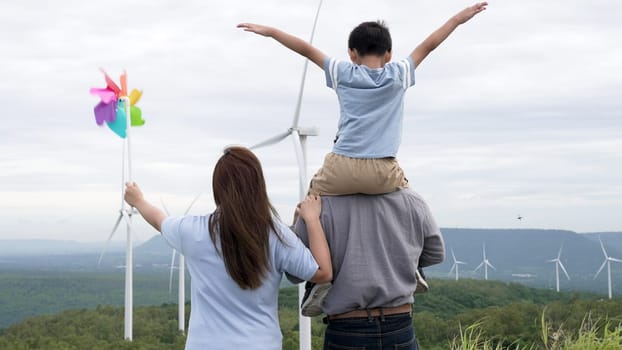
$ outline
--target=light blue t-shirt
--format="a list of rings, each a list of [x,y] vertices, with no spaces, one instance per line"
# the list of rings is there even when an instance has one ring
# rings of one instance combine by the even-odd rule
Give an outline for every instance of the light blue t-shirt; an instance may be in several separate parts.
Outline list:
[[[340,109],[340,115],[338,126],[337,140],[332,152],[352,158],[374,158],[395,157],[399,148],[402,130],[403,108],[403,99],[405,91],[415,83],[414,66],[411,56],[400,61],[387,63],[383,68],[372,68],[326,57],[324,64],[324,69],[328,87],[333,88],[337,93]]]
[[[218,254],[210,237],[208,227],[209,216],[186,216],[182,217],[167,217],[162,224],[161,231],[164,238],[170,246],[185,256],[191,280],[191,311],[185,350],[202,349],[268,349],[280,350],[282,346],[282,338],[278,318],[278,292],[283,272],[308,280],[317,272],[318,266],[310,252],[293,232],[283,223],[275,220],[275,225],[284,240],[281,242],[273,231],[269,237],[271,267],[261,287],[254,290],[242,290],[227,272],[222,258]]]

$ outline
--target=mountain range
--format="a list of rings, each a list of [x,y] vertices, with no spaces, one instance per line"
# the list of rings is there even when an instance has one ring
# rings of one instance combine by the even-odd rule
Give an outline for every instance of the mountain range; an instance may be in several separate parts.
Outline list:
[[[454,278],[449,274],[453,261],[451,253],[453,251],[457,259],[466,263],[460,266],[460,278],[483,279],[482,270],[474,271],[483,259],[483,246],[485,245],[487,258],[495,268],[488,271],[489,279],[520,282],[531,286],[550,288],[555,284],[555,265],[547,260],[555,259],[562,247],[561,260],[570,277],[568,281],[560,270],[560,285],[565,289],[576,289],[603,292],[606,287],[606,271],[600,273],[596,280],[594,276],[604,260],[599,238],[601,239],[609,256],[622,259],[622,232],[605,232],[579,233],[563,230],[527,229],[489,229],[441,228],[447,252],[445,262],[425,269],[425,273],[435,278]],[[32,269],[42,266],[59,270],[67,267],[76,270],[115,269],[122,267],[125,262],[124,242],[113,242],[107,249],[101,267],[97,268],[97,258],[103,247],[104,243],[85,243],[69,241],[15,240],[0,240],[0,269],[10,267],[14,268],[27,266]],[[170,262],[172,250],[159,234],[134,248],[134,261],[137,267],[143,269],[166,269]],[[612,278],[615,290],[622,292],[622,264],[612,263]]]

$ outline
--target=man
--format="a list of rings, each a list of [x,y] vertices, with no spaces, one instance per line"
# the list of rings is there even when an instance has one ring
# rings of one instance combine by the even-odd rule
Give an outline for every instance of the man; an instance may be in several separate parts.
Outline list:
[[[435,222],[427,205],[419,195],[409,189],[402,189],[391,193],[379,195],[322,196],[322,207],[321,220],[331,252],[334,279],[331,287],[327,292],[321,307],[327,324],[324,341],[324,349],[329,349],[333,346],[363,347],[367,349],[393,348],[397,345],[404,349],[418,349],[412,321],[412,305],[417,284],[416,272],[418,266],[425,267],[442,262],[444,258],[444,243],[439,229]],[[298,220],[294,229],[304,243],[308,243],[306,228],[302,220]]]

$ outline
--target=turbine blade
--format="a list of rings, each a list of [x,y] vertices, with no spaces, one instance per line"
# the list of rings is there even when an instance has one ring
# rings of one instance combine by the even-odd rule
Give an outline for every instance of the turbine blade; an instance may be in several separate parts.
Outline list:
[[[474,270],[474,272],[480,269],[484,264],[484,262],[480,263]]]
[[[483,245],[483,254],[484,260],[486,260],[486,256],[485,243]]]
[[[611,261],[618,262],[622,262],[622,260],[615,258],[608,257],[610,258],[607,258]]]
[[[453,249],[452,247],[451,252],[454,263],[457,261],[457,260],[454,253]]]
[[[111,232],[99,257],[97,266],[99,268],[105,252],[108,245],[110,241],[120,224],[120,223],[124,216],[122,211],[121,211],[115,223]]]
[[[300,87],[293,119],[292,128],[297,128],[298,126],[300,114],[301,105],[304,89],[309,60],[305,59]],[[314,35],[316,29],[320,11],[322,4],[323,0],[320,0],[316,13],[312,29],[310,38],[309,43],[312,44]]]
[[[451,275],[451,273],[455,270],[456,266],[456,264],[454,263],[451,268],[448,274]]]
[[[562,245],[559,250],[558,253],[557,259],[560,259],[562,251],[563,245]]]
[[[608,258],[608,256],[603,243],[601,238],[599,235],[599,241],[603,252],[605,257]]]
[[[322,5],[323,1],[324,0],[320,0],[317,8],[313,26],[309,42],[311,44],[313,43],[314,35],[317,25],[317,23]]]
[[[306,58],[304,64],[303,69],[303,73],[299,90],[299,92],[295,109],[294,116],[292,124],[292,128],[297,128],[299,123],[300,115],[301,104],[303,95],[307,69],[309,60],[307,59]]]
[[[487,261],[486,260],[486,264],[493,269],[496,270],[496,269],[492,264]]]
[[[466,265],[468,263],[460,261],[457,261],[454,263],[458,264],[462,264]]]
[[[607,262],[607,260],[605,260],[597,272],[594,277],[595,280],[596,278],[603,269],[605,266]]]
[[[570,278],[562,262],[560,261],[559,260],[559,265],[566,276],[569,281],[570,279]]]
[[[277,135],[261,142],[250,147],[251,151],[252,150],[263,147],[278,143],[291,134],[291,129],[283,133]]]
[[[163,200],[162,197],[160,198],[161,204],[167,216],[170,216],[170,213]]]
[[[174,268],[174,264],[176,252],[176,250],[173,250],[171,262],[170,267],[169,286],[169,294],[173,293],[172,292],[173,273]]]
[[[193,200],[188,207],[184,213],[184,215],[187,215],[189,211],[190,211],[192,207],[200,197],[202,194],[203,193],[199,193]]]

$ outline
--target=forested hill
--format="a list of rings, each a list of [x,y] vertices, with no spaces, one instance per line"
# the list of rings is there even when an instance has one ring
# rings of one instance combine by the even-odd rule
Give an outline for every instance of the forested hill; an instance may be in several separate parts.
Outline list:
[[[498,282],[467,280],[461,281],[431,280],[431,291],[417,296],[415,306],[415,323],[420,345],[424,349],[449,349],[449,340],[459,334],[459,327],[479,322],[486,337],[521,343],[537,342],[540,332],[538,323],[544,313],[546,319],[555,330],[562,324],[569,329],[577,329],[588,312],[594,320],[601,318],[614,319],[622,314],[622,301],[603,301],[588,294],[557,293],[546,290],[528,288],[522,285]],[[159,306],[144,306],[135,308],[134,341],[130,343],[123,340],[123,309],[118,307],[102,306],[92,309],[71,310],[56,314],[30,318],[0,331],[0,349],[183,349],[184,336],[177,332],[176,305],[165,305]],[[283,350],[298,350],[297,288],[284,288],[280,296],[280,322],[284,338]],[[313,349],[321,348],[323,329],[320,318],[316,316],[313,320]]]

